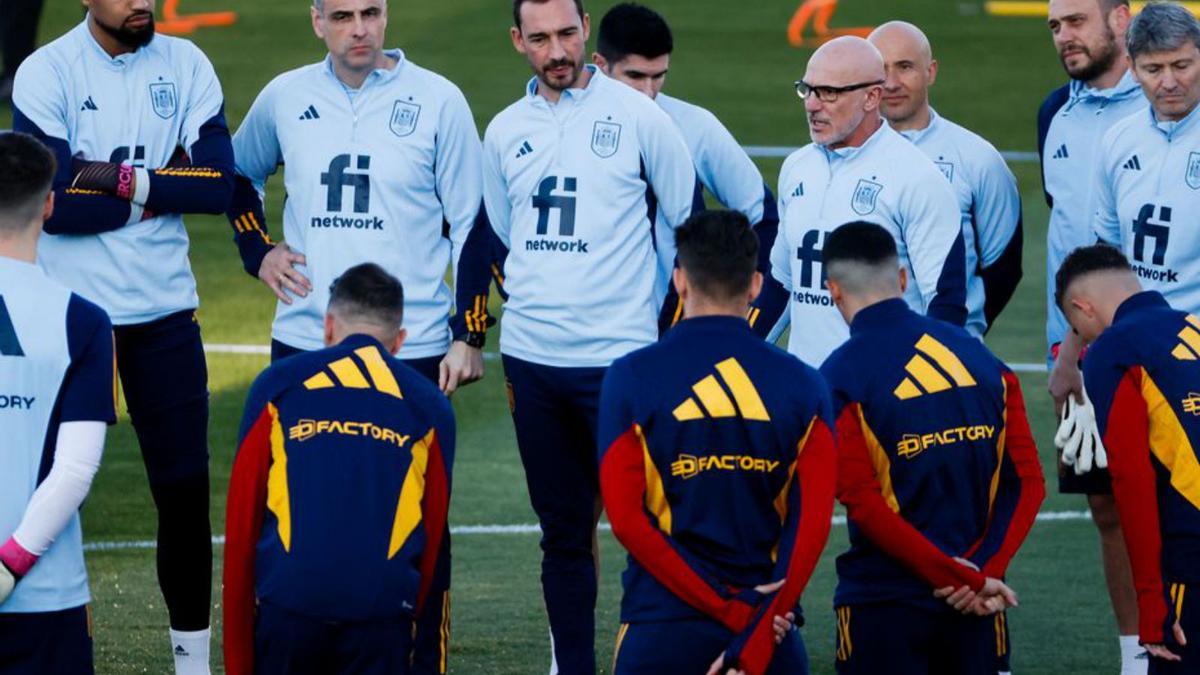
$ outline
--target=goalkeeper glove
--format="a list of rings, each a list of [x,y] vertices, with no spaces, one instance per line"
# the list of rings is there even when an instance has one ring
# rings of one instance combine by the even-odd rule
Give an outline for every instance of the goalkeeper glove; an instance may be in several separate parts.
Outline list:
[[[1101,439],[1096,421],[1095,410],[1084,389],[1082,393],[1083,402],[1077,402],[1074,397],[1068,396],[1063,409],[1063,417],[1055,437],[1055,444],[1062,452],[1062,464],[1073,467],[1076,475],[1082,475],[1096,468],[1107,468],[1107,455]]]
[[[126,200],[133,200],[136,180],[136,171],[133,165],[93,161],[75,158],[72,163],[72,171],[74,175],[71,186],[72,188],[102,192]]]

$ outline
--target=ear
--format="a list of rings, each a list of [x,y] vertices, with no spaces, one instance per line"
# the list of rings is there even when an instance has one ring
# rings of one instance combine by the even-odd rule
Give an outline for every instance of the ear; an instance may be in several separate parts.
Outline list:
[[[50,190],[47,195],[46,201],[43,207],[42,218],[43,223],[51,218],[54,212],[55,200],[55,195],[53,190]]]
[[[899,269],[899,274],[898,278],[900,291],[902,295],[907,291],[908,284],[909,282],[907,269],[902,266]]]
[[[510,29],[510,36],[514,49],[521,54],[526,54],[526,50],[520,28],[516,26],[512,26]]]
[[[325,38],[324,30],[321,19],[323,19],[315,6],[310,6],[310,11],[312,26],[315,35],[320,39],[324,40]]]
[[[868,112],[878,110],[880,106],[882,95],[882,88],[878,86],[873,86],[868,89],[864,103],[863,109]]]
[[[324,343],[326,347],[331,346],[335,344],[336,320],[333,314],[327,312],[324,318]]]
[[[928,86],[932,86],[936,83],[939,67],[938,61],[934,58],[930,63],[928,73]]]
[[[844,292],[839,283],[832,279],[827,279],[825,283],[828,291],[835,306],[841,306],[844,299]]]
[[[585,13],[583,17],[583,39],[585,44],[590,37],[590,14]]]
[[[764,283],[764,278],[762,273],[758,271],[755,271],[752,277],[747,300],[748,305],[753,303],[760,294]]]
[[[688,280],[686,273],[682,267],[676,266],[672,273],[672,280],[681,303],[685,300],[690,291]]]
[[[1116,6],[1109,14],[1108,20],[1109,28],[1118,39],[1118,43],[1124,43],[1124,37],[1132,20],[1131,11],[1128,5],[1122,4]]]
[[[608,63],[605,57],[598,52],[593,52],[591,59],[593,64],[598,67],[607,74],[611,74]]]
[[[384,345],[392,355],[396,355],[406,340],[407,336],[407,330],[401,327],[397,332],[393,339]]]

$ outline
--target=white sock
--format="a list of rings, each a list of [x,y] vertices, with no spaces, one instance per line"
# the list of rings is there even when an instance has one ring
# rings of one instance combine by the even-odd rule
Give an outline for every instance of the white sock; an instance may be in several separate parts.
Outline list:
[[[1148,653],[1139,643],[1139,635],[1120,635],[1119,639],[1121,658],[1121,675],[1146,675],[1148,671],[1149,658]]]
[[[176,675],[210,675],[209,662],[211,629],[206,629],[199,631],[177,631],[171,628],[170,635]]]

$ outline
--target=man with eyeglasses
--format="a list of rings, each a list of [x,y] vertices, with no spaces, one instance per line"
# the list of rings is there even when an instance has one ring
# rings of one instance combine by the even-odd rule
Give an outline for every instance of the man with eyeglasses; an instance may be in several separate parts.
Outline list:
[[[772,273],[792,294],[789,313],[771,330],[770,339],[777,338],[788,321],[805,329],[792,332],[787,349],[811,365],[820,365],[849,335],[825,284],[825,272],[821,262],[823,243],[834,228],[855,219],[879,224],[894,236],[907,283],[903,298],[916,311],[961,326],[966,322],[966,276],[964,243],[958,204],[950,186],[930,159],[882,121],[880,105],[885,74],[883,60],[877,49],[863,38],[847,36],[830,41],[815,52],[795,89],[804,102],[812,143],[791,154],[782,167],[779,184],[781,227],[771,254]]]

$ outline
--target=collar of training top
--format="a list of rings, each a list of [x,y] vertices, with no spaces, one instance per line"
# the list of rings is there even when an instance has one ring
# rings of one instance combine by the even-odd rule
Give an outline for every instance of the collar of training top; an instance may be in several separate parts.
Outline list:
[[[855,316],[849,329],[852,335],[877,329],[888,329],[893,328],[898,320],[911,312],[906,302],[901,298],[897,297],[879,302],[860,310]]]
[[[1128,298],[1119,306],[1114,315],[1114,323],[1120,322],[1131,314],[1143,309],[1169,307],[1169,305],[1163,296],[1158,291],[1149,290],[1138,293]]]

